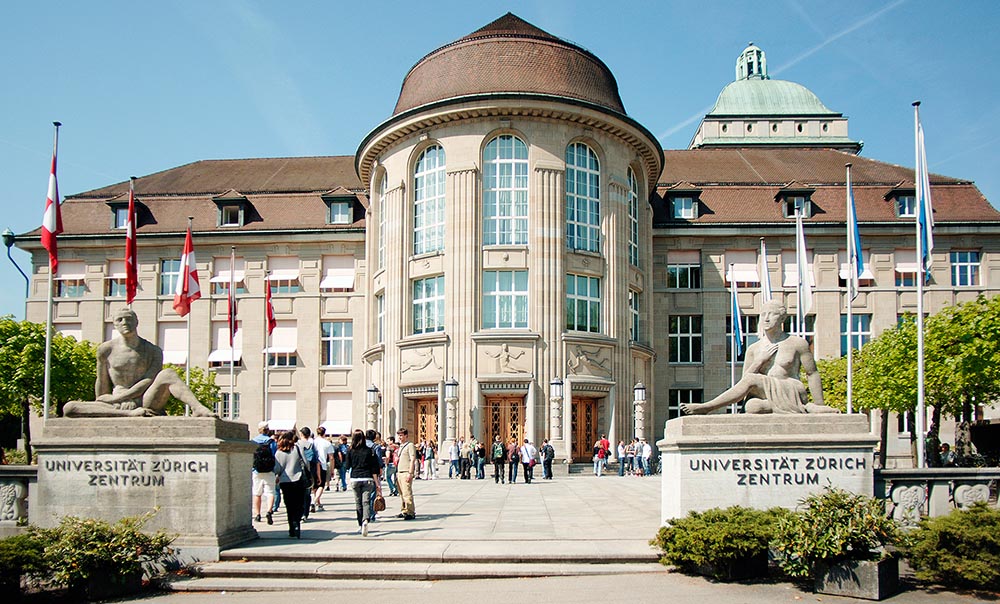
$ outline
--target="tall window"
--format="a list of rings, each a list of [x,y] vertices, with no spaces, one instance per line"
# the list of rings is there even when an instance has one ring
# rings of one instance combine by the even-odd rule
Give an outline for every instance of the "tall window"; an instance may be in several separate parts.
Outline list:
[[[860,350],[871,338],[871,327],[870,329],[871,318],[871,314],[852,314],[852,319],[853,327],[851,337],[851,348]],[[848,350],[847,334],[848,318],[846,314],[842,314],[840,319],[841,323],[841,356],[846,355]]]
[[[126,297],[126,275],[125,264],[123,260],[112,260],[108,262],[108,271],[105,280],[105,295],[109,297]]]
[[[793,313],[787,316],[783,324],[783,330],[787,333],[801,336],[806,339],[810,345],[813,343],[815,335],[815,315],[806,315],[804,318],[804,326],[801,330],[796,324],[797,319],[795,314]]]
[[[630,328],[630,334],[629,339],[634,342],[640,342],[640,293],[630,289],[629,294]]]
[[[669,351],[668,362],[678,364],[694,364],[702,362],[702,315],[674,315],[669,317]]]
[[[528,271],[483,271],[483,297],[482,312],[484,329],[499,328],[527,328],[528,286]]]
[[[633,170],[629,168],[628,173],[628,201],[629,223],[629,261],[631,265],[638,267],[639,263],[639,195],[638,185]]]
[[[220,257],[213,260],[213,273],[210,280],[213,295],[228,295],[230,280],[235,284],[235,294],[243,294],[247,293],[245,281],[245,259],[240,257],[235,258],[235,268],[232,266],[231,257]],[[179,270],[179,260],[174,262],[176,262]],[[178,278],[175,274],[174,279]]]
[[[414,221],[413,254],[420,254],[437,251],[443,249],[445,221],[445,189],[446,179],[444,150],[441,146],[435,145],[424,150],[417,160],[414,172]]]
[[[758,315],[741,315],[741,322],[742,348],[742,354],[738,355],[736,359],[737,362],[744,362],[746,351],[749,345],[755,342],[759,339],[758,334]],[[732,361],[732,345],[733,341],[732,316],[726,316],[726,358],[727,362]]]
[[[375,296],[376,306],[376,315],[377,319],[376,326],[376,342],[380,343],[384,341],[384,294],[379,294]]]
[[[598,252],[600,244],[600,221],[601,217],[600,186],[600,169],[597,157],[591,148],[582,143],[573,143],[566,148],[566,199],[567,207],[566,222],[566,234],[567,246],[571,249]]]
[[[977,251],[951,251],[950,256],[952,271],[952,286],[976,286],[980,285],[979,279],[980,269],[980,253]]]
[[[524,142],[512,135],[501,135],[490,141],[484,149],[483,164],[483,210],[484,218],[483,233],[485,245],[527,245],[528,203],[528,151]]]
[[[440,276],[414,280],[412,297],[413,311],[413,333],[418,334],[444,331],[444,276]]]
[[[168,259],[166,260],[161,260],[160,281],[159,295],[173,295],[175,290],[180,271],[180,259]]]
[[[267,265],[269,272],[267,278],[271,284],[273,294],[283,294],[298,293],[301,289],[301,285],[299,271],[299,261],[298,257],[292,256],[287,257],[268,257]]]
[[[352,366],[353,322],[348,321],[344,322],[321,322],[321,353],[323,366]]]
[[[383,175],[379,188],[378,207],[378,240],[377,249],[378,269],[385,267],[385,245],[386,223],[386,217],[387,205],[386,201],[387,189],[387,175]]]
[[[701,289],[701,273],[700,252],[696,250],[676,250],[668,252],[666,269],[667,279],[667,287],[674,289]]]
[[[597,333],[601,332],[601,284],[599,278],[568,274],[566,286],[566,325],[568,330],[585,331]]]
[[[219,400],[215,403],[214,408],[215,413],[222,419],[234,420],[239,419],[240,413],[240,393],[234,392],[231,400],[228,392],[221,392]]]
[[[703,389],[670,389],[668,393],[668,415],[667,419],[673,419],[681,416],[681,404],[690,403],[698,404],[703,402]]]

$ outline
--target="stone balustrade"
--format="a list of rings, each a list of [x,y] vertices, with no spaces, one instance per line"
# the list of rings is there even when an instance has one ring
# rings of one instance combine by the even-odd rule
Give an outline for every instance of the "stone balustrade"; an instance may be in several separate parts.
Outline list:
[[[875,495],[886,499],[893,518],[905,526],[914,526],[921,516],[937,516],[946,515],[956,508],[966,508],[979,501],[983,501],[997,508],[997,489],[1000,482],[1000,468],[950,468],[901,469],[884,469],[875,471]]]
[[[38,466],[34,465],[0,465],[0,538],[10,536],[18,532],[18,527],[24,525],[28,522],[28,497],[30,486],[37,481]]]

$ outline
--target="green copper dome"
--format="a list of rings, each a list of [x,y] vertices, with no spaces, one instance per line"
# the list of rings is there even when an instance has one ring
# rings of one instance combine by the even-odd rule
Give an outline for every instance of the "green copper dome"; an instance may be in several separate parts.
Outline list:
[[[714,108],[708,115],[717,117],[722,116],[836,116],[841,115],[826,107],[813,92],[801,85],[790,81],[763,79],[745,79],[732,82],[725,87],[720,94]]]

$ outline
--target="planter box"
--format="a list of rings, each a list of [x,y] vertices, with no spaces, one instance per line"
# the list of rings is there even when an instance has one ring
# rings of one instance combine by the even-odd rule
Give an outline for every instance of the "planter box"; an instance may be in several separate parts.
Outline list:
[[[715,578],[724,581],[740,581],[767,576],[768,562],[767,551],[755,556],[750,556],[724,564],[709,564],[700,566],[695,569],[696,574]]]
[[[891,596],[899,591],[898,558],[890,558],[879,561],[861,560],[845,561],[829,565],[817,566],[814,591],[818,593],[874,600],[881,600]]]

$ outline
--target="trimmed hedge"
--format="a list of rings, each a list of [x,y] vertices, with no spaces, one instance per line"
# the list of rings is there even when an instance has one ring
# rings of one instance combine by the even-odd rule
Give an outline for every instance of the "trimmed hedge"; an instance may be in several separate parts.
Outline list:
[[[900,549],[919,579],[952,587],[1000,590],[1000,510],[988,507],[986,503],[978,503],[966,510],[953,510],[949,515],[922,519],[917,528],[904,536]]]

